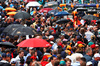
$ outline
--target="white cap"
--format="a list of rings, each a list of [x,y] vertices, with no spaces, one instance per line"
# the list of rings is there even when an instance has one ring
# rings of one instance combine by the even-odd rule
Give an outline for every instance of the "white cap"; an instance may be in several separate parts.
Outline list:
[[[45,19],[45,17],[42,18]]]
[[[49,38],[50,39],[54,37],[53,35],[50,35]]]
[[[92,65],[92,62],[90,61],[85,64],[87,65]]]
[[[54,42],[52,41],[49,42],[52,44],[54,44]]]
[[[97,52],[94,56],[94,58],[99,57],[100,57],[100,54],[98,53]]]
[[[32,48],[34,47],[29,47],[30,50],[34,49]]]
[[[96,44],[95,46],[98,47],[100,45]]]
[[[73,62],[73,58],[70,56],[66,56],[67,59],[68,57],[71,61],[72,62]]]
[[[12,63],[16,63],[17,59],[16,58],[12,58],[10,62],[10,65]]]

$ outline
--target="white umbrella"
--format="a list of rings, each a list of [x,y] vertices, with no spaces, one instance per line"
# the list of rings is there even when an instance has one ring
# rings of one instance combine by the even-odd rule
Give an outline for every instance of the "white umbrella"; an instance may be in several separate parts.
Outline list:
[[[31,2],[29,2],[26,6],[26,8],[31,7],[37,7],[41,5],[37,2],[35,1]]]

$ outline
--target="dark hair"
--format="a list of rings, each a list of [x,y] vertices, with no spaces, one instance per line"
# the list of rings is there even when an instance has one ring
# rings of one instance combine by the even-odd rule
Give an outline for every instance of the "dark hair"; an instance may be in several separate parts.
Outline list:
[[[27,57],[26,63],[29,65],[32,61],[31,56]]]
[[[86,60],[84,57],[80,58],[80,60],[83,60],[81,61],[86,62]]]
[[[14,37],[14,40],[18,40],[18,36],[16,34]]]
[[[50,59],[50,61],[54,59],[53,58],[56,56],[51,56]]]
[[[9,41],[10,37],[9,39],[9,36],[6,36],[6,41]]]
[[[70,62],[72,61],[68,58],[63,59],[66,61],[64,62],[70,61]]]
[[[23,50],[20,50],[19,53],[24,52]]]
[[[57,60],[54,62],[54,66],[58,66],[59,65],[59,61]]]

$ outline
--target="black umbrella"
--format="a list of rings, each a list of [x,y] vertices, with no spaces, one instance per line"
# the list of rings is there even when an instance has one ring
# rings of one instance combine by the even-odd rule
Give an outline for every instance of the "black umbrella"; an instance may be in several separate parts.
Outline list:
[[[24,11],[21,11],[17,13],[14,15],[15,20],[16,19],[26,19],[30,18],[30,14]]]
[[[98,24],[100,24],[100,19],[95,22]]]
[[[10,34],[16,29],[19,27],[25,27],[23,25],[19,24],[12,24],[8,26],[2,31],[5,33]]]
[[[96,14],[98,12],[96,11],[88,11],[85,13],[90,14]]]
[[[58,10],[52,10],[48,12],[48,15],[53,15],[59,12]]]
[[[87,11],[87,9],[85,8],[77,8],[77,11]]]
[[[61,19],[55,22],[58,24],[64,24],[69,22],[69,20],[65,19]]]
[[[5,0],[0,0],[0,2],[5,2]]]
[[[13,43],[8,42],[0,42],[0,47],[12,48],[16,47],[12,44]]]
[[[37,33],[35,30],[34,28],[34,30],[30,27],[20,27],[22,28],[18,28],[11,33],[10,35],[14,36],[15,35],[21,35],[19,36],[28,35],[33,35]]]
[[[91,15],[86,15],[82,17],[83,19],[92,20],[97,20],[99,19],[95,16]]]

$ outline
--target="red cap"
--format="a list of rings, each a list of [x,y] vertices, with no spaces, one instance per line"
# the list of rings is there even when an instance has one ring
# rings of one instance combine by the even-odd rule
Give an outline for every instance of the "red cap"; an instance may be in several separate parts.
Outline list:
[[[78,41],[77,44],[84,44],[82,41]]]
[[[90,46],[92,49],[96,47],[95,44],[93,44]]]

